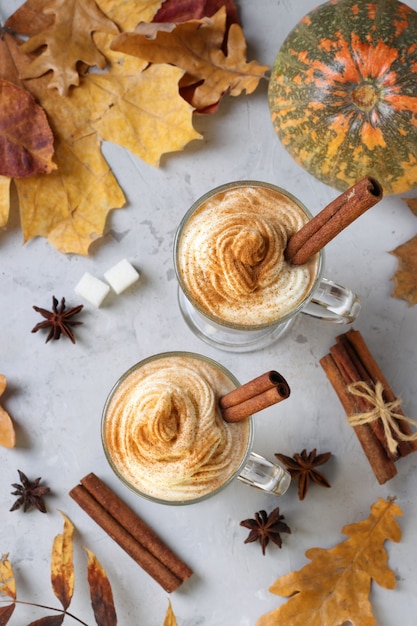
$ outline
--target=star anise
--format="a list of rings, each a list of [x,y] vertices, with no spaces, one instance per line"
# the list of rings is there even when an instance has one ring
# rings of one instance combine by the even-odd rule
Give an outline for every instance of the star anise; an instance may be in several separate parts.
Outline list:
[[[46,513],[46,508],[42,497],[51,491],[49,487],[40,485],[41,477],[37,478],[33,481],[30,481],[22,471],[18,470],[21,483],[22,484],[14,483],[12,485],[15,489],[15,491],[10,493],[19,497],[11,508],[10,511],[18,510],[22,505],[24,513],[32,507],[33,507],[43,513]]]
[[[285,522],[280,521],[284,519],[284,515],[280,515],[280,509],[277,507],[268,515],[265,510],[261,510],[255,513],[255,519],[247,519],[240,522],[240,525],[250,529],[250,532],[244,543],[254,542],[258,540],[261,542],[262,552],[265,556],[265,550],[270,540],[280,548],[281,548],[282,544],[280,533],[285,532],[291,534],[291,530]]]
[[[81,325],[84,322],[76,321],[72,321],[71,318],[82,310],[83,305],[79,305],[65,311],[65,298],[62,298],[58,308],[58,301],[53,295],[53,306],[51,311],[35,306],[33,306],[33,309],[42,315],[47,320],[37,324],[32,330],[32,332],[37,332],[38,330],[51,327],[45,343],[52,339],[59,340],[61,333],[68,337],[75,344],[75,339],[72,331],[71,326]]]
[[[300,500],[304,499],[308,491],[311,481],[321,486],[330,488],[331,486],[324,474],[315,468],[322,465],[327,462],[331,455],[331,451],[317,455],[317,450],[315,447],[308,455],[305,448],[300,454],[296,453],[291,457],[279,453],[275,454],[276,458],[287,467],[291,475],[292,480],[298,479],[298,495]]]

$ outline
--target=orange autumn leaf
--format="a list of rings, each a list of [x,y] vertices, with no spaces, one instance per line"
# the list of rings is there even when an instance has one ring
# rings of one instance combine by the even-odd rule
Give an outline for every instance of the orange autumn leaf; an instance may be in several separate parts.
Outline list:
[[[53,151],[53,135],[44,111],[36,102],[33,96],[25,89],[6,80],[0,79],[0,174],[7,177],[23,178],[39,174],[47,174],[57,167],[52,161]]]
[[[177,626],[177,621],[172,608],[172,607],[170,600],[168,606],[164,621],[163,626]]]
[[[313,548],[307,551],[306,556],[312,561],[300,570],[280,577],[270,588],[271,592],[281,596],[289,597],[286,603],[271,612],[260,617],[255,626],[281,626],[286,623],[295,626],[333,626],[348,623],[366,626],[376,625],[371,604],[368,597],[372,580],[387,589],[393,589],[396,584],[395,574],[388,566],[388,558],[383,543],[388,539],[399,543],[401,537],[401,530],[394,517],[402,515],[402,511],[393,501],[380,498],[371,507],[371,514],[367,519],[343,527],[342,532],[350,538],[330,549]]]
[[[117,622],[117,618],[114,604],[111,586],[104,569],[101,565],[96,556],[89,549],[85,548],[88,556],[87,574],[90,591],[91,602],[93,609],[96,622],[99,626],[116,626]]]
[[[397,270],[392,278],[394,282],[394,288],[392,292],[392,297],[404,299],[408,302],[409,306],[414,306],[417,302],[417,235],[410,240],[394,249],[391,253],[397,258],[398,262]]]
[[[246,62],[246,44],[242,29],[238,24],[232,24],[227,34],[227,56],[222,49],[226,26],[226,11],[224,6],[213,17],[189,21],[184,23],[167,25],[139,25],[136,32],[125,32],[115,37],[112,43],[112,49],[136,56],[152,63],[169,63],[181,68],[189,75],[193,77],[194,82],[202,81],[193,94],[192,105],[197,109],[204,109],[216,103],[227,93],[233,96],[238,96],[244,91],[249,94],[253,92],[268,68],[254,61]],[[147,36],[151,31],[153,38]]]
[[[52,77],[48,84],[49,88],[56,88],[61,95],[67,94],[71,86],[77,86],[79,82],[78,64],[81,62],[87,66],[96,66],[101,69],[105,68],[106,60],[96,47],[93,38],[93,33],[98,31],[113,34],[118,32],[117,26],[99,10],[94,0],[53,0],[44,8],[44,13],[55,16],[55,20],[49,27],[33,36],[21,46],[22,51],[26,53],[41,51],[20,75],[22,79],[37,78],[52,71]]]
[[[13,448],[16,443],[16,437],[13,422],[10,416],[0,404],[0,445],[7,448]],[[7,384],[6,377],[2,374],[0,374],[0,397],[4,392]],[[1,586],[0,589],[1,592]]]
[[[53,544],[51,559],[51,582],[54,593],[61,603],[65,611],[69,607],[74,591],[74,577],[73,554],[73,538],[74,526],[65,514],[61,513],[64,519],[64,527],[63,532],[55,537]]]

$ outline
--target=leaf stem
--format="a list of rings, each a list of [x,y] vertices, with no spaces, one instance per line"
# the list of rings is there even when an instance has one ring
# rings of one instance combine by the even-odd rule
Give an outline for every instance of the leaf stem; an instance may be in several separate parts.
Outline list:
[[[73,619],[84,626],[89,626],[89,625],[71,613],[66,610],[36,603],[20,600],[12,600],[12,603],[17,604],[32,606],[61,613]],[[8,600],[0,600],[0,602],[8,602]]]

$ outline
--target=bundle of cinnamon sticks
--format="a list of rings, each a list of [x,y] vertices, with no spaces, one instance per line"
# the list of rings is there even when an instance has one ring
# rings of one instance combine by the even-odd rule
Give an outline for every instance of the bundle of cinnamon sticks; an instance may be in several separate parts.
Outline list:
[[[186,580],[192,575],[192,571],[135,512],[93,473],[90,473],[81,480],[79,484],[70,491],[70,495],[89,516],[102,528],[151,576],[169,593],[173,592]]]
[[[369,416],[370,420],[352,420],[352,424],[359,441],[379,483],[382,484],[394,477],[397,473],[395,461],[417,450],[417,434],[412,432],[409,423],[414,421],[405,417],[397,399],[361,335],[359,331],[351,330],[336,337],[336,344],[330,348],[330,352],[319,361],[339,398],[349,419],[362,415]],[[389,412],[391,427],[387,439],[387,428],[375,412],[376,408],[372,399],[378,386],[381,390],[381,401],[386,404],[380,414]],[[359,391],[358,385],[369,391],[369,397]],[[395,442],[394,448],[389,443],[388,439]],[[395,406],[395,412],[389,409]]]

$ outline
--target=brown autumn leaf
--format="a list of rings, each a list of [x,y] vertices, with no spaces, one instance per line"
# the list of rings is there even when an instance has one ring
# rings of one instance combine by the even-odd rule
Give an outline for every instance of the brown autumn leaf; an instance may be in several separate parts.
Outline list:
[[[114,38],[111,48],[138,57],[152,63],[169,63],[181,68],[189,75],[193,77],[193,82],[202,81],[193,94],[192,105],[197,109],[202,110],[215,104],[227,93],[233,96],[239,96],[244,90],[248,94],[255,90],[268,68],[255,61],[246,62],[246,41],[241,27],[237,24],[232,24],[227,35],[227,56],[222,50],[226,26],[226,10],[224,6],[212,17],[172,25],[169,30],[165,24],[159,28],[154,24],[155,33],[153,39],[148,36],[150,30],[149,25],[144,25],[147,35],[141,34],[142,25],[137,26],[137,32],[124,32]]]
[[[0,174],[7,177],[22,178],[28,177],[38,174],[47,174],[57,168],[52,159],[54,149],[53,144],[54,138],[44,110],[36,102],[33,96],[25,89],[6,80],[0,79]]]
[[[9,621],[15,609],[16,605],[14,604],[4,606],[0,607],[0,626],[6,626],[6,625]]]
[[[50,0],[28,0],[23,4],[6,20],[5,25],[8,29],[26,36],[32,36],[50,27],[54,22],[54,15],[43,13],[43,9],[49,4]]]
[[[111,586],[104,569],[93,552],[86,548],[84,548],[88,554],[87,574],[90,591],[91,602],[93,609],[96,622],[98,626],[116,626],[117,622],[117,618],[114,604]]]
[[[68,94],[70,87],[79,85],[79,75],[78,66],[80,62],[88,66],[96,66],[101,69],[106,68],[106,59],[97,48],[93,39],[93,33],[98,31],[113,34],[119,33],[117,25],[99,10],[94,0],[52,0],[44,9],[44,13],[55,17],[54,22],[46,29],[28,39],[21,47],[23,52],[28,53],[40,51],[39,55],[29,64],[21,74],[22,79],[37,78],[52,71],[52,77],[48,84],[49,88],[56,88],[61,95]]]
[[[0,445],[7,448],[13,448],[16,443],[16,437],[13,422],[10,416],[0,404]],[[6,377],[2,374],[0,374],[0,396],[4,393],[7,383]],[[0,589],[1,592],[1,586]]]
[[[417,235],[411,239],[390,252],[397,258],[398,262],[397,270],[392,278],[394,282],[394,288],[392,292],[392,297],[400,298],[406,300],[411,307],[417,303]]]
[[[380,498],[371,507],[371,515],[366,519],[343,527],[342,532],[350,538],[330,549],[313,548],[307,551],[306,555],[311,561],[300,570],[280,577],[270,588],[271,592],[281,596],[289,597],[286,603],[271,612],[260,617],[255,626],[280,626],[287,623],[293,626],[333,626],[347,622],[354,624],[366,624],[370,626],[376,624],[369,598],[370,587],[372,580],[387,589],[393,589],[396,584],[395,574],[388,566],[388,558],[383,543],[388,539],[399,543],[401,537],[401,530],[394,517],[402,515],[402,510],[393,501]]]
[[[65,611],[69,607],[74,591],[74,576],[73,553],[73,538],[74,526],[65,514],[61,513],[64,519],[64,527],[63,532],[55,537],[53,544],[51,559],[51,582],[54,593],[62,605]]]
[[[163,626],[177,626],[177,621],[173,611],[172,606],[170,600],[168,601],[168,606],[164,621]]]
[[[32,622],[27,626],[61,626],[65,617],[65,614],[60,614],[58,615],[54,615],[43,617]]]

